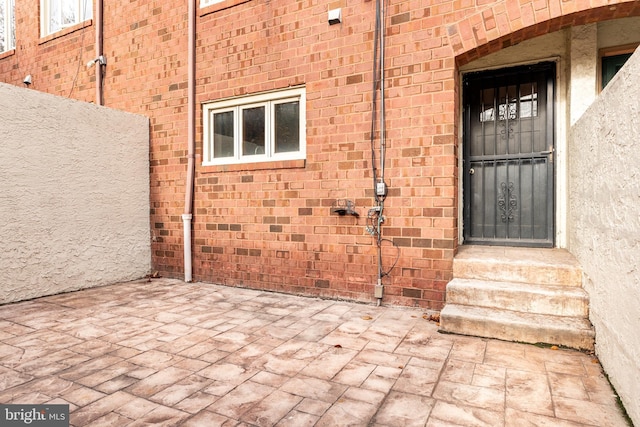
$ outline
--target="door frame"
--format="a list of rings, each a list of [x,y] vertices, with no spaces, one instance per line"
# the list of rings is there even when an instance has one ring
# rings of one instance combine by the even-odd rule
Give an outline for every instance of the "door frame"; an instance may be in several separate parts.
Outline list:
[[[459,73],[459,82],[460,88],[458,101],[460,105],[458,121],[460,131],[458,135],[459,146],[458,177],[459,181],[458,192],[459,199],[458,210],[458,237],[460,244],[469,244],[465,239],[465,221],[467,217],[465,194],[465,189],[469,184],[468,178],[465,173],[466,145],[467,136],[465,132],[468,128],[465,100],[465,84],[467,74],[475,74],[484,72],[497,74],[514,72],[519,68],[525,69],[535,67],[539,64],[546,66],[551,65],[551,79],[547,82],[551,92],[548,96],[548,104],[553,108],[549,116],[550,122],[549,134],[553,141],[554,152],[550,161],[552,170],[553,184],[550,199],[553,211],[551,215],[553,232],[550,238],[552,247],[563,247],[567,244],[565,240],[566,212],[566,186],[564,180],[566,176],[566,154],[567,150],[566,139],[558,136],[563,135],[568,124],[560,113],[565,107],[565,99],[560,95],[565,88],[567,83],[562,70],[560,57],[555,56],[527,62],[499,65],[474,69],[470,68]],[[509,244],[493,243],[495,245],[506,246],[529,246],[526,242],[521,244],[510,242]]]

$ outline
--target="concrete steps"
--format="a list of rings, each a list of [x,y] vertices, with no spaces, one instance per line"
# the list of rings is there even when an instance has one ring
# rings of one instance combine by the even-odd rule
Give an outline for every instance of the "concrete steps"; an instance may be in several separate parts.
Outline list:
[[[594,345],[594,331],[588,319],[588,296],[581,286],[581,270],[575,258],[569,252],[559,249],[547,249],[464,246],[454,260],[454,279],[447,285],[445,306],[440,314],[440,331],[445,332],[522,342],[554,344],[575,348],[592,350]]]
[[[556,316],[471,306],[447,304],[441,312],[441,331],[476,336],[519,342],[555,344],[577,349],[593,350],[595,334],[588,319],[574,317]]]
[[[576,259],[567,250],[557,249],[515,248],[483,246],[462,246],[454,259],[453,278],[465,278],[483,280],[504,281],[550,285],[582,287],[582,271]]]

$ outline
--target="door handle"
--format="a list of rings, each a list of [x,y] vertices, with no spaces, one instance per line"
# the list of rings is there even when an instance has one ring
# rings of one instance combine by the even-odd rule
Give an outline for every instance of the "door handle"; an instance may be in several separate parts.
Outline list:
[[[469,173],[471,175],[473,175],[475,172],[474,168],[470,168]]]
[[[551,164],[554,163],[554,158],[555,148],[551,146],[549,150],[540,152],[539,155],[544,156],[546,156],[547,161]]]

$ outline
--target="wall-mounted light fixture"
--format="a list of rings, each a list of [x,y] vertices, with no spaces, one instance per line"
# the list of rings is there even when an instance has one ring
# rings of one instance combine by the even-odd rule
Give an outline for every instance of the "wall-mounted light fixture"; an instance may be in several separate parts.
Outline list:
[[[329,25],[331,25],[338,24],[342,22],[342,19],[341,8],[339,8],[335,9],[329,10],[328,15],[328,21]]]
[[[357,217],[360,215],[358,213],[355,209],[355,205],[351,200],[345,199],[338,199],[333,202],[331,208],[331,214],[336,214],[340,216],[351,215]]]
[[[28,87],[32,84],[32,76],[29,74],[24,77],[23,82],[27,88]]]
[[[94,64],[98,63],[100,65],[106,65],[107,63],[106,58],[104,55],[100,55],[100,56],[92,60],[87,63],[87,68],[91,68]]]

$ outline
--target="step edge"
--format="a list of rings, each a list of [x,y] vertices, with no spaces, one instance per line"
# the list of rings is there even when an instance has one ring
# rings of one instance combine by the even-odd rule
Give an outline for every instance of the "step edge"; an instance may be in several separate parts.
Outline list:
[[[579,316],[563,316],[532,313],[520,312],[512,310],[501,309],[481,307],[480,310],[491,312],[493,312],[488,314],[494,314],[504,312],[510,313],[518,317],[550,318],[560,318],[564,320],[571,319],[575,320],[577,322],[582,323],[585,328],[580,328],[580,330],[591,331],[593,332],[593,326],[588,318]],[[440,316],[441,320],[450,316],[457,316],[448,312],[452,309],[457,309],[462,308],[462,311],[470,312],[468,310],[474,310],[476,307],[458,304],[451,304],[447,303],[441,311]],[[476,319],[479,319],[490,322],[495,321],[496,317],[494,316],[484,316],[473,315],[469,317]]]
[[[542,328],[538,325],[525,324],[523,329],[520,324],[515,325],[508,323],[500,322],[496,322],[495,318],[482,318],[483,321],[498,327],[505,327],[512,326],[511,328],[499,330],[492,333],[482,333],[478,324],[477,318],[470,319],[462,316],[449,314],[443,309],[441,312],[439,332],[481,337],[516,342],[525,342],[533,344],[545,344],[565,346],[582,350],[593,350],[595,345],[595,332],[593,327],[589,321],[585,319],[589,327],[587,328]],[[549,342],[550,340],[544,338],[551,335],[564,335],[556,342]],[[457,325],[460,321],[470,320],[469,325]],[[453,317],[453,325],[447,325],[450,315]]]
[[[545,293],[540,291],[557,292],[565,294],[575,294],[576,297],[584,297],[588,298],[589,296],[582,286],[555,285],[553,284],[542,284],[526,282],[490,280],[471,278],[455,277],[447,283],[447,290],[450,286],[453,288],[466,288],[477,289],[500,290],[507,290],[511,289],[516,292],[520,291],[536,293]]]

